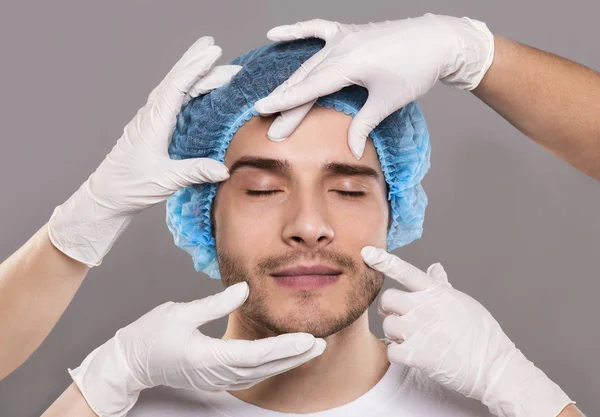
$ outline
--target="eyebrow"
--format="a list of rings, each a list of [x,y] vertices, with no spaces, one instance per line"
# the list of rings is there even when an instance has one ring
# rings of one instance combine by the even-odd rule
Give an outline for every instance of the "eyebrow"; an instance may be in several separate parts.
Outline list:
[[[375,179],[379,178],[378,172],[374,169],[365,165],[357,164],[351,164],[343,163],[331,162],[326,164],[325,165],[324,170],[331,175],[354,176],[360,176],[371,177]]]
[[[239,159],[229,168],[230,177],[238,170],[244,167],[248,167],[272,172],[281,175],[287,176],[291,170],[291,164],[286,160],[258,157],[247,156]],[[323,170],[330,175],[349,176],[361,176],[370,177],[375,179],[379,179],[379,173],[374,169],[365,165],[357,164],[351,164],[336,162],[329,162],[324,165]]]
[[[234,173],[234,172],[244,167],[249,167],[273,172],[282,175],[287,175],[291,169],[289,162],[285,160],[257,157],[243,157],[234,162],[228,171],[231,177]]]

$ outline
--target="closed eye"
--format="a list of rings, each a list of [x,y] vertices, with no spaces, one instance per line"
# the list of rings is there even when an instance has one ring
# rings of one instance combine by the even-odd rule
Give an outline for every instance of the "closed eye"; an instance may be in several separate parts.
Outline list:
[[[252,196],[264,196],[273,195],[279,192],[282,192],[282,190],[254,190],[248,189],[247,191],[246,189],[246,194]]]
[[[266,196],[273,195],[277,193],[282,192],[282,190],[254,190],[248,189],[245,194],[252,196]],[[362,191],[356,191],[334,190],[330,190],[337,193],[342,196],[349,197],[357,198],[358,197],[362,197],[366,195],[366,193]]]
[[[331,190],[336,192],[342,196],[349,197],[354,197],[354,198],[358,197],[362,197],[366,195],[366,193],[362,191],[353,191],[335,190]]]

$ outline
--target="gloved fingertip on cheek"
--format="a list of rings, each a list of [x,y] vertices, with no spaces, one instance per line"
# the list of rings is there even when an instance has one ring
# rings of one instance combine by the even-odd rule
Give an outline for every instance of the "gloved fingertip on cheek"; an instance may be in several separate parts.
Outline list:
[[[227,288],[226,288],[224,292],[236,298],[240,298],[241,299],[246,300],[248,295],[249,295],[249,287],[247,282],[245,281],[244,281],[239,283],[232,285]]]
[[[374,261],[380,250],[380,249],[377,248],[373,246],[366,246],[361,249],[361,254],[362,258],[366,261],[370,261],[370,262]]]

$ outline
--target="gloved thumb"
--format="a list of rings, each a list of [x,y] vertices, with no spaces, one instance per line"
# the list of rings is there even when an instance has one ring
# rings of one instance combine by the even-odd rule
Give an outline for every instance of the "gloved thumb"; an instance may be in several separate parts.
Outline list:
[[[375,127],[384,119],[396,109],[385,109],[384,104],[388,101],[378,95],[373,91],[369,90],[369,95],[367,101],[353,119],[350,125],[348,135],[348,143],[351,150],[356,159],[360,159],[364,152],[367,138]]]
[[[314,20],[300,22],[290,25],[283,25],[275,27],[268,31],[267,38],[273,41],[286,41],[314,37],[320,38],[326,40],[337,33],[339,26],[336,22],[319,19],[312,19]]]
[[[431,276],[435,282],[449,283],[448,279],[447,274],[443,267],[440,263],[437,263],[430,265],[428,269],[427,270],[427,274]]]
[[[241,306],[246,300],[249,294],[249,288],[247,282],[242,282],[231,286],[219,293],[197,300],[187,303],[182,304],[178,313],[183,321],[197,327],[230,314]]]
[[[218,182],[223,181],[229,178],[229,172],[226,166],[222,163],[216,160],[208,158],[193,158],[182,160],[170,160],[171,175],[169,175],[176,188],[180,188],[195,184],[210,182]]]

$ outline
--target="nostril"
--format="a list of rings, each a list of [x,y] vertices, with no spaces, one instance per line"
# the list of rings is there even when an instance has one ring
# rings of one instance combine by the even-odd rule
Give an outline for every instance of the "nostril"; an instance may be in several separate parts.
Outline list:
[[[299,243],[303,241],[302,238],[301,238],[297,236],[293,236],[292,238],[295,242]]]

